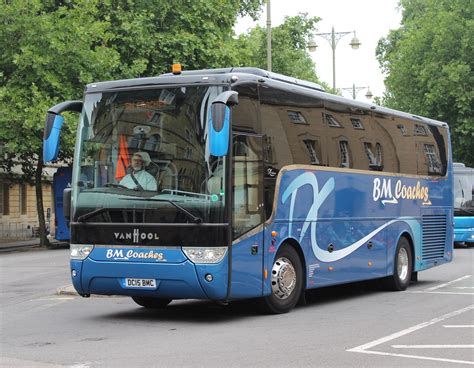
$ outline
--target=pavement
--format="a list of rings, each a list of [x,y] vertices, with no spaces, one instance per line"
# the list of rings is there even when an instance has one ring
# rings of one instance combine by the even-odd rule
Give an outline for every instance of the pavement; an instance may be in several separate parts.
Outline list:
[[[50,247],[40,247],[40,238],[33,238],[25,240],[9,241],[5,242],[4,240],[0,241],[0,253],[3,252],[19,251],[24,250],[35,248],[42,249],[64,249],[69,247],[69,242],[63,241],[59,241],[55,239],[49,239],[50,243]]]

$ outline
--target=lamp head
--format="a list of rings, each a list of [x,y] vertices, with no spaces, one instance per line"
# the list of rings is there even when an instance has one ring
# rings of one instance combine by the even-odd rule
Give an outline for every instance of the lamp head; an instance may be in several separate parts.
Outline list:
[[[358,49],[361,44],[361,43],[357,37],[356,38],[356,33],[354,30],[354,36],[351,41],[350,44],[350,45],[352,48],[353,49]]]

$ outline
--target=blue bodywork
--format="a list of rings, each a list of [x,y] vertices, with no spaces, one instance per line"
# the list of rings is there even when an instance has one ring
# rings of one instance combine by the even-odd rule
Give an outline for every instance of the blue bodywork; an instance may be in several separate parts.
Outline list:
[[[55,240],[66,241],[70,239],[70,235],[68,222],[64,216],[63,209],[63,193],[64,189],[71,185],[72,172],[72,168],[66,167],[61,167],[56,172],[53,177],[54,209],[55,207]]]
[[[413,248],[414,260],[414,271],[420,271],[452,260],[452,177],[449,170],[447,177],[434,179],[385,175],[374,172],[362,172],[304,166],[290,166],[279,172],[276,210],[268,221],[234,241],[231,250],[231,291],[227,295],[229,254],[218,264],[196,265],[189,261],[179,247],[169,247],[165,249],[102,247],[96,247],[85,261],[71,261],[71,266],[77,273],[73,279],[75,288],[82,294],[115,294],[183,298],[236,299],[269,295],[271,290],[269,273],[279,247],[284,243],[289,243],[296,247],[301,256],[305,270],[306,289],[386,276],[393,273],[395,249],[400,236],[408,237]],[[157,279],[157,290],[130,289],[125,287],[124,281],[126,277]],[[212,282],[206,281],[204,277],[209,272],[214,278]],[[138,254],[154,253],[146,259]],[[258,253],[252,254],[253,247],[258,247]]]
[[[470,216],[462,217],[454,216],[454,242],[459,242],[474,243],[474,216]]]

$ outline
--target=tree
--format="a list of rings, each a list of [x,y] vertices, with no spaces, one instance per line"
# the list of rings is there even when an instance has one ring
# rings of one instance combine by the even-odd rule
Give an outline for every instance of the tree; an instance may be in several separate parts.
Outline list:
[[[315,32],[317,23],[320,19],[317,17],[310,17],[305,13],[298,14],[300,15],[285,18],[283,23],[279,26],[272,28],[272,71],[297,78],[312,81],[324,85],[326,90],[330,89],[325,83],[321,83],[318,78],[315,69],[315,65],[307,51],[308,41]],[[240,35],[236,41],[236,48],[240,56],[237,66],[250,66],[267,69],[267,63],[266,28],[257,27],[252,29],[246,34]]]
[[[156,75],[168,70],[173,61],[181,61],[188,68],[210,67],[231,64],[236,56],[231,50],[233,32],[232,28],[238,14],[257,16],[261,6],[261,0],[230,0],[225,2],[218,0],[182,0],[178,1],[156,0],[17,0],[1,2],[0,7],[0,114],[0,144],[2,151],[0,166],[10,173],[14,163],[21,163],[25,179],[35,182],[36,188],[41,244],[47,245],[41,187],[41,178],[43,173],[42,154],[42,142],[45,113],[49,107],[63,100],[81,98],[84,85],[92,81]],[[61,160],[71,159],[74,139],[75,126],[74,122],[65,122],[61,138]]]
[[[388,75],[385,81],[387,89],[383,102],[387,106],[447,122],[451,128],[454,159],[474,166],[474,120],[472,112],[473,92],[473,54],[474,2],[460,0],[400,0],[403,11],[401,28],[391,31],[387,37],[380,40],[376,52],[381,67]]]

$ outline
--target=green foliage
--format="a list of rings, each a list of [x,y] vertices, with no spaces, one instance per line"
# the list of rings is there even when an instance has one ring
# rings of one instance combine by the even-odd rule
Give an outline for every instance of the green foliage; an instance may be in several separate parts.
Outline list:
[[[390,32],[387,37],[380,40],[377,50],[377,57],[382,68],[388,75],[385,81],[388,91],[384,97],[384,104],[390,107],[448,122],[451,128],[454,155],[454,159],[474,166],[474,121],[472,108],[473,96],[473,63],[474,5],[473,1],[455,0],[400,0],[403,9],[402,28]]]
[[[98,1],[89,1],[79,6],[60,6],[53,12],[45,12],[45,5],[40,1],[18,0],[10,4],[4,3],[0,7],[0,22],[3,26],[0,35],[0,47],[3,51],[0,60],[0,68],[2,72],[0,83],[0,138],[6,143],[4,149],[11,158],[16,157],[21,159],[25,176],[31,179],[42,144],[45,112],[54,104],[66,99],[81,98],[84,84],[99,76],[111,79],[119,64],[119,54],[114,50],[103,45],[109,25],[106,21],[96,21]],[[62,158],[70,157],[72,150],[72,135],[74,128],[67,123],[63,136],[68,144],[63,144]],[[5,169],[12,166],[12,160],[0,162]]]
[[[308,17],[308,15],[303,13],[293,17],[286,17],[282,25],[272,28],[272,71],[297,78],[316,82],[321,84],[316,74],[315,65],[307,51],[308,40],[315,31],[319,18],[315,17]],[[236,48],[240,56],[238,60],[238,66],[250,66],[267,69],[267,37],[265,28],[257,27],[252,29],[246,34],[240,35],[236,41]]]
[[[0,142],[4,146],[0,166],[8,171],[12,166],[14,157],[21,159],[25,175],[31,179],[41,147],[45,112],[55,103],[69,99],[80,99],[85,84],[95,81],[156,75],[168,71],[172,63],[178,61],[187,69],[208,68],[231,65],[237,56],[233,48],[233,27],[238,14],[256,17],[261,9],[262,0],[181,0],[177,1],[159,0],[17,0],[13,2],[2,2],[0,6],[0,50]],[[74,121],[67,121],[63,127],[60,160],[70,158],[72,154],[75,126]]]

